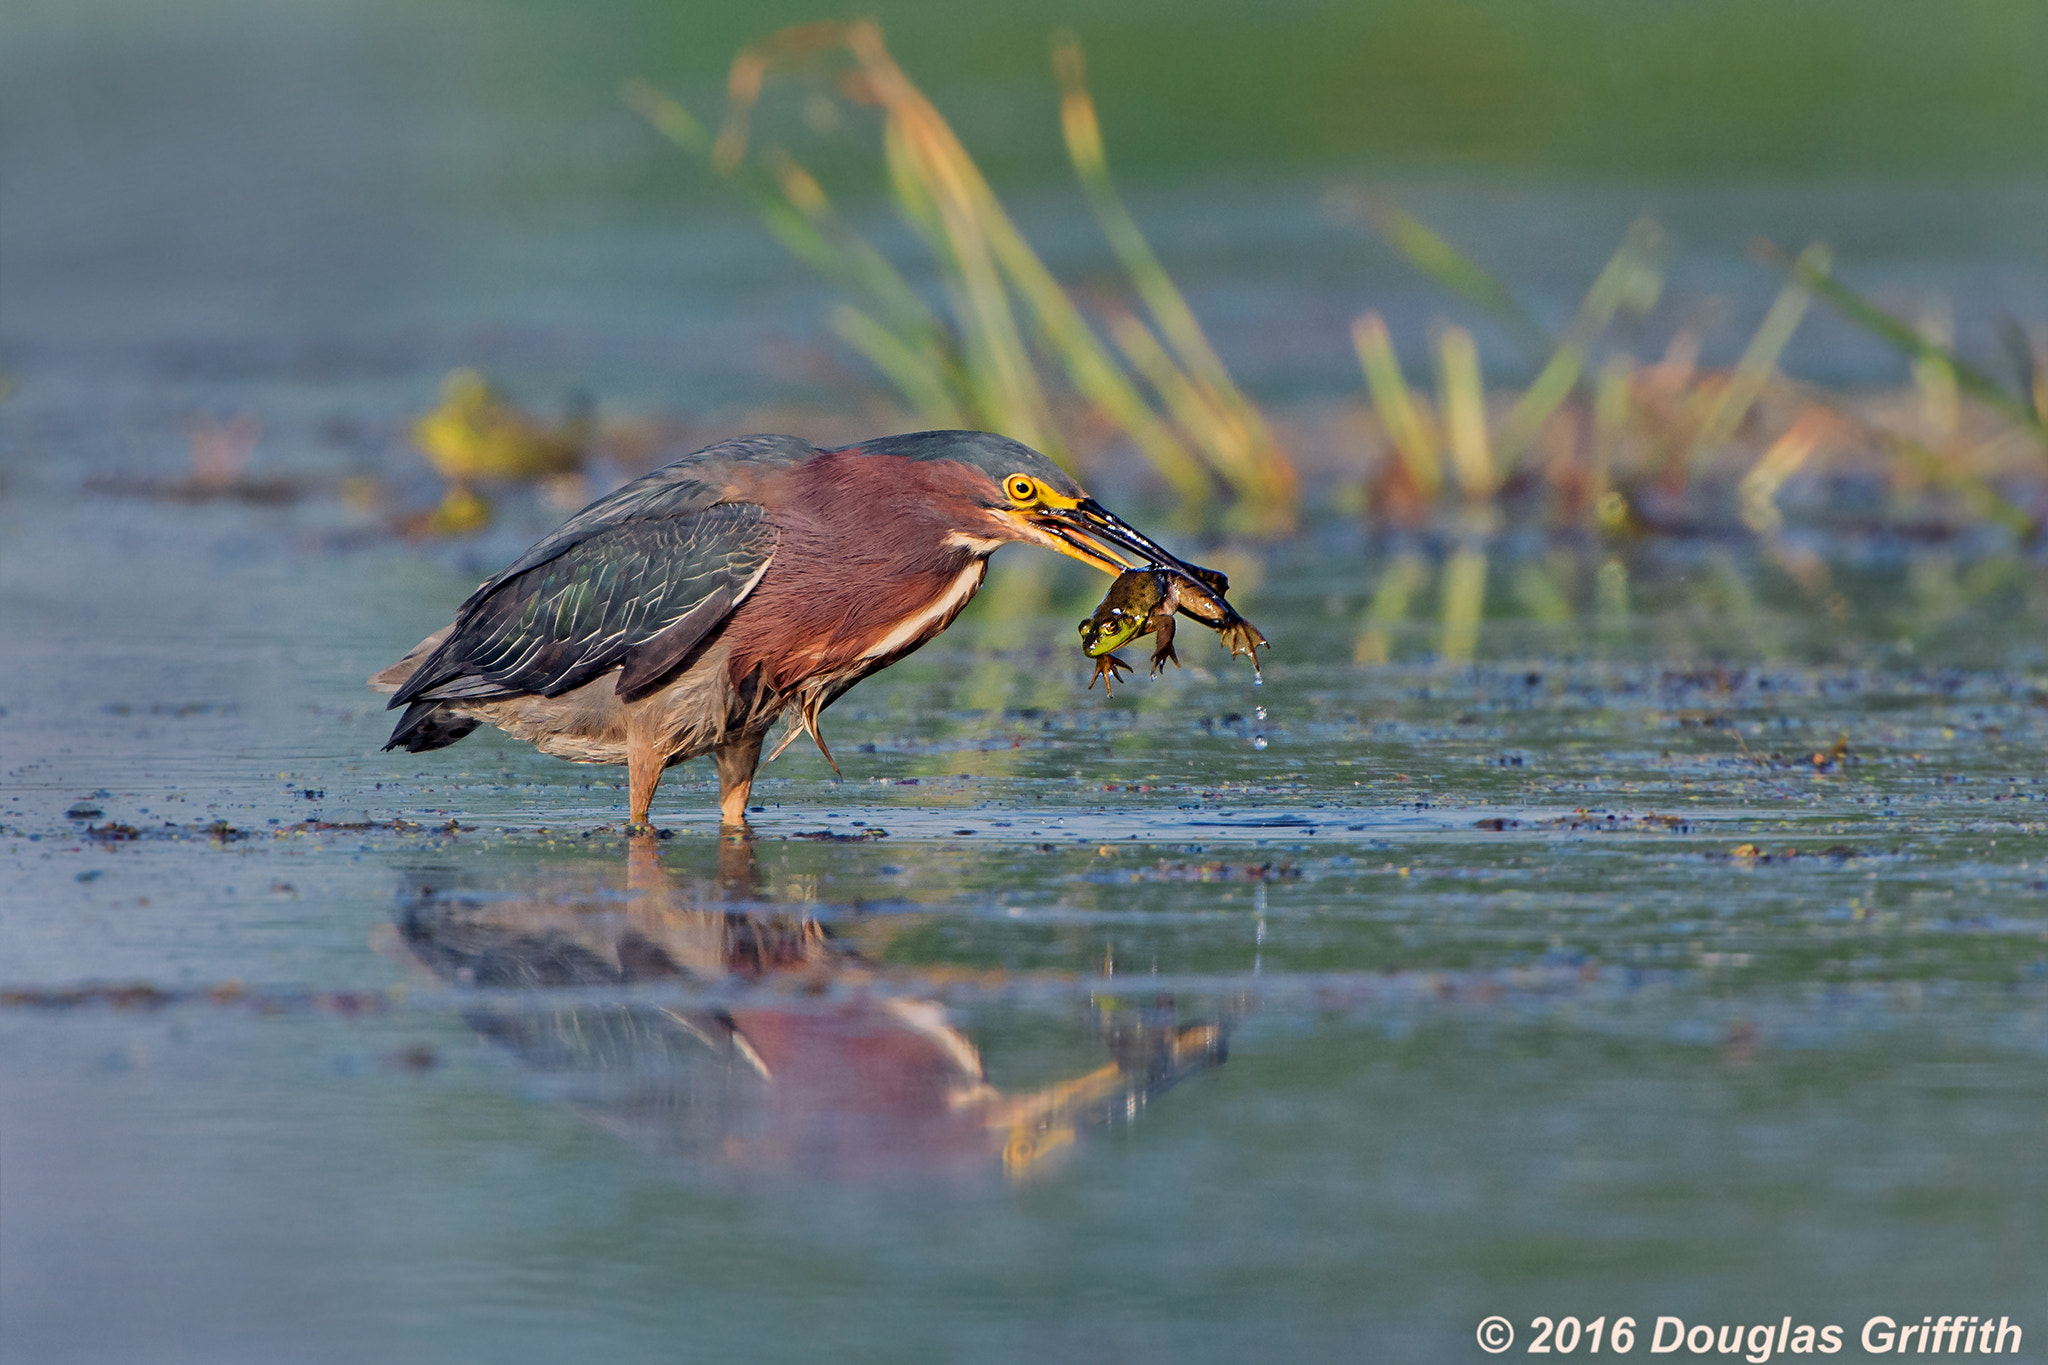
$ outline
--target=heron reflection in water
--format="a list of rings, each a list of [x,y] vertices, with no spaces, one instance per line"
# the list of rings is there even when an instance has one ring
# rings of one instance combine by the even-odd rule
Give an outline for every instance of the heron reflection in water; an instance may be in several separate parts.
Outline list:
[[[1090,1016],[1107,1056],[1102,1065],[1039,1090],[1009,1091],[989,1082],[978,1051],[935,1000],[911,996],[801,908],[762,901],[751,840],[723,840],[717,884],[692,889],[663,867],[654,840],[633,839],[621,888],[616,862],[595,866],[600,882],[494,899],[416,874],[402,899],[397,938],[409,955],[443,981],[494,990],[464,1017],[545,1080],[544,1088],[595,1123],[649,1152],[744,1171],[797,1171],[848,1179],[960,1177],[997,1167],[1013,1178],[1041,1169],[1087,1132],[1133,1117],[1165,1088],[1225,1061],[1227,1018],[1180,1026],[1168,998],[1137,1007],[1098,997]],[[702,1005],[603,999],[604,988],[666,982],[716,998]],[[509,988],[532,996],[508,1001],[497,993]]]

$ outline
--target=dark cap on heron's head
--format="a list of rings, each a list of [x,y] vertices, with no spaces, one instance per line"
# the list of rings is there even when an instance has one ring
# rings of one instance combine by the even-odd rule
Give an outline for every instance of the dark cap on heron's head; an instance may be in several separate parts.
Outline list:
[[[951,461],[983,471],[999,487],[1011,474],[1022,473],[1031,476],[1066,498],[1085,499],[1086,491],[1053,461],[1019,442],[994,433],[962,430],[938,430],[883,437],[844,449],[921,461]]]

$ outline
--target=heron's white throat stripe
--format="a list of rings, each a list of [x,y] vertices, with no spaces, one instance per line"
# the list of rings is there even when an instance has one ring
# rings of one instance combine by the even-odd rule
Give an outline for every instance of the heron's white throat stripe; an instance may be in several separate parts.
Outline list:
[[[860,657],[867,659],[880,658],[894,654],[934,634],[959,612],[978,589],[986,572],[986,559],[976,559],[959,573],[945,593],[918,613],[900,623],[866,649]]]

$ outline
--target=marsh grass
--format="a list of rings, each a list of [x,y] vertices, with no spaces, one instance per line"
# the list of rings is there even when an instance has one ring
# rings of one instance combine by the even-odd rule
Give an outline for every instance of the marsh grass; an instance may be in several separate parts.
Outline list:
[[[1110,307],[1104,320],[1113,350],[1023,236],[944,117],[889,55],[878,25],[860,20],[787,29],[743,51],[731,67],[724,123],[714,137],[681,104],[642,81],[628,83],[624,96],[658,130],[705,161],[755,203],[772,233],[846,295],[832,312],[833,331],[889,381],[921,420],[932,426],[978,426],[1013,436],[1078,471],[1083,447],[1073,432],[1079,421],[1105,426],[1130,444],[1177,497],[1183,522],[1194,526],[1213,519],[1253,535],[1281,535],[1294,526],[1299,502],[1293,467],[1255,406],[1238,389],[1114,188],[1078,45],[1064,37],[1053,47],[1066,141],[1080,183],[1142,310]],[[807,82],[812,97],[880,113],[880,166],[898,212],[929,253],[944,301],[934,307],[875,246],[839,217],[821,183],[783,147],[760,144],[751,131],[755,111],[771,81]]]
[[[1441,324],[1434,339],[1435,397],[1409,385],[1384,319],[1372,311],[1358,317],[1352,333],[1384,451],[1365,514],[1416,544],[1437,544],[1441,568],[1412,548],[1389,558],[1367,607],[1355,653],[1360,660],[1385,659],[1400,623],[1434,577],[1439,580],[1438,656],[1450,664],[1471,660],[1486,611],[1489,545],[1506,526],[1564,537],[1598,558],[1590,607],[1605,632],[1619,631],[1628,614],[1627,546],[1649,535],[1751,534],[1799,582],[1826,596],[1827,568],[1780,502],[1794,482],[1833,467],[1883,488],[1885,509],[1869,529],[1994,526],[2019,547],[2039,541],[2048,500],[2048,368],[2030,334],[2008,321],[2002,340],[2019,384],[2016,392],[1955,354],[1939,314],[1909,323],[1866,299],[1835,277],[1829,249],[1814,243],[1795,258],[1759,243],[1758,257],[1784,270],[1787,280],[1731,369],[1700,367],[1698,336],[1682,331],[1661,360],[1646,363],[1615,347],[1596,362],[1615,319],[1652,308],[1661,290],[1658,229],[1647,220],[1636,223],[1587,291],[1568,329],[1553,339],[1500,281],[1421,221],[1382,200],[1361,196],[1348,203],[1413,267],[1487,314],[1530,352],[1537,374],[1520,393],[1486,390],[1471,332]],[[1778,361],[1817,298],[1894,347],[1909,361],[1913,385],[1904,393],[1848,396],[1791,379]],[[1513,566],[1514,593],[1527,614],[1554,617],[1567,601],[1544,565],[1526,561]]]
[[[1517,389],[1488,384],[1473,331],[1439,323],[1429,341],[1432,384],[1411,383],[1385,319],[1367,311],[1351,327],[1370,411],[1352,506],[1396,545],[1371,592],[1354,653],[1382,660],[1435,587],[1434,649],[1451,663],[1474,657],[1504,539],[1568,548],[1570,563],[1520,550],[1505,578],[1514,610],[1553,625],[1583,614],[1612,636],[1629,618],[1629,547],[1660,535],[1752,538],[1810,590],[1825,595],[1828,577],[1807,531],[1993,527],[2020,546],[2038,541],[2048,509],[2048,369],[2036,337],[2009,321],[2001,339],[2017,388],[1958,356],[1941,316],[1903,319],[1842,282],[1824,243],[1792,256],[1760,242],[1758,259],[1785,276],[1778,294],[1731,367],[1702,366],[1700,333],[1682,328],[1659,358],[1634,355],[1620,325],[1648,314],[1664,295],[1663,231],[1647,218],[1631,225],[1561,330],[1548,329],[1500,279],[1419,218],[1383,197],[1357,194],[1341,202],[1415,268],[1485,315],[1525,352],[1534,376]],[[946,119],[891,56],[875,23],[860,21],[785,29],[741,51],[728,74],[726,110],[716,132],[645,81],[628,83],[624,96],[650,123],[754,203],[769,231],[840,291],[829,324],[928,426],[985,426],[1032,444],[1076,471],[1120,447],[1137,453],[1176,501],[1181,526],[1278,538],[1300,521],[1300,481],[1270,422],[1238,387],[1116,189],[1080,46],[1064,34],[1051,45],[1062,135],[1078,184],[1128,287],[1123,297],[1080,307],[1027,241]],[[757,128],[764,101],[798,97],[812,125],[877,133],[866,154],[929,262],[936,288],[924,289],[839,213],[819,177]],[[1888,394],[1841,394],[1786,376],[1779,362],[1817,300],[1898,349],[1911,365],[1911,388]],[[1833,477],[1881,490],[1881,509],[1845,512],[1814,493]]]

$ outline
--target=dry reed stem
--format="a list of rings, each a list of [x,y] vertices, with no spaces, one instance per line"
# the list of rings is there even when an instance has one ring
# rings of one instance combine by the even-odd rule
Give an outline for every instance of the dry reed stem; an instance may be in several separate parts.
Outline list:
[[[1729,382],[1707,406],[1691,445],[1688,461],[1695,465],[1729,439],[1753,406],[1776,369],[1778,359],[1806,313],[1813,293],[1796,272],[1773,302],[1737,364]],[[1799,259],[1803,268],[1826,271],[1830,259],[1826,247],[1817,243],[1806,248]]]
[[[1257,409],[1238,390],[1198,322],[1121,199],[1108,172],[1098,117],[1086,88],[1083,52],[1069,34],[1054,39],[1053,62],[1062,90],[1062,129],[1072,162],[1100,226],[1181,370],[1173,385],[1185,395],[1180,406],[1201,415],[1192,427],[1183,419],[1183,428],[1256,515],[1282,529],[1291,525],[1299,491],[1293,468]]]
[[[889,58],[872,23],[849,24],[845,43],[862,64],[873,97],[885,110],[899,196],[909,203],[930,202],[941,231],[929,235],[935,250],[958,255],[957,233],[985,246],[1033,313],[1047,348],[1063,363],[1077,391],[1112,417],[1183,500],[1199,504],[1210,496],[1209,479],[1102,350],[1076,307],[1024,240],[949,127]],[[969,296],[969,307],[993,305],[989,297],[976,291]],[[1008,317],[1007,296],[1000,302],[1001,315]]]
[[[1438,339],[1440,406],[1449,451],[1462,493],[1468,502],[1489,503],[1497,492],[1498,482],[1488,436],[1485,397],[1475,342],[1468,330],[1447,326]]]
[[[949,125],[888,54],[878,26],[866,20],[787,29],[743,50],[729,73],[727,115],[716,139],[708,138],[678,106],[636,82],[627,98],[663,131],[737,181],[745,177],[751,113],[773,75],[818,69],[838,51],[854,63],[839,83],[842,95],[881,109],[887,177],[905,217],[933,251],[951,307],[952,330],[935,318],[874,248],[839,226],[818,183],[783,153],[767,155],[774,190],[748,185],[771,228],[800,258],[865,301],[834,310],[833,329],[890,380],[923,415],[990,425],[1071,463],[1014,306],[1028,310],[1042,351],[1061,366],[1076,393],[1131,440],[1188,508],[1199,509],[1214,495],[1212,474],[1232,490],[1245,528],[1272,534],[1292,528],[1299,496],[1293,470],[1258,412],[1237,389],[1109,183],[1092,105],[1079,85],[1079,50],[1062,46],[1055,55],[1067,87],[1061,108],[1079,146],[1078,170],[1112,244],[1166,344],[1124,330],[1125,350],[1173,421],[1154,409],[1023,238]]]
[[[1443,481],[1440,434],[1430,413],[1413,397],[1403,377],[1385,324],[1378,312],[1367,312],[1353,322],[1353,339],[1377,412],[1417,491],[1426,503],[1434,503],[1442,493]]]
[[[1653,306],[1661,290],[1661,276],[1653,261],[1662,244],[1661,228],[1646,218],[1633,223],[1622,243],[1590,287],[1571,326],[1544,367],[1503,419],[1496,437],[1496,456],[1503,471],[1511,470],[1553,412],[1576,387],[1594,341],[1623,307],[1643,313]]]
[[[2003,386],[1950,350],[1841,283],[1827,265],[1802,260],[1788,263],[1793,274],[1853,322],[1892,344],[1911,359],[1933,359],[1947,366],[1960,389],[1995,409],[2016,425],[2028,430],[2048,451],[2048,422],[2034,405],[2013,398]],[[1758,255],[1773,264],[1787,265],[1784,253],[1767,241],[1759,238],[1753,245]]]

